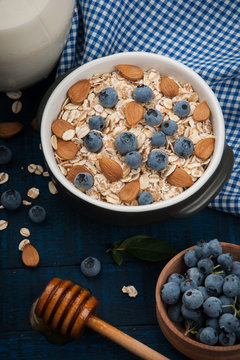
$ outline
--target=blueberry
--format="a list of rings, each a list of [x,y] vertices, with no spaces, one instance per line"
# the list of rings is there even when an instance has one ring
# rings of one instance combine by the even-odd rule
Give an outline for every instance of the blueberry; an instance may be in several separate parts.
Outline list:
[[[201,343],[203,343],[207,345],[215,345],[218,341],[218,335],[216,331],[211,327],[205,327],[207,328],[203,328],[201,332],[200,337],[199,339]]]
[[[235,344],[236,340],[236,334],[234,333],[226,333],[225,331],[221,331],[219,335],[219,344],[223,346],[231,346]]]
[[[165,134],[161,131],[157,131],[159,132],[155,132],[151,139],[151,145],[153,146],[160,147],[165,145],[166,143],[166,138]]]
[[[160,150],[153,150],[148,156],[147,165],[153,170],[157,171],[161,171],[165,169],[168,163],[168,157],[166,153]]]
[[[182,322],[183,320],[183,318],[181,314],[181,302],[173,305],[169,305],[167,310],[168,316],[169,317],[171,321],[176,322]]]
[[[188,290],[183,294],[182,299],[183,304],[189,309],[196,309],[200,307],[203,303],[203,297],[201,291],[200,291],[197,289],[191,289],[189,290]]]
[[[233,274],[230,274],[225,277],[223,284],[223,292],[225,296],[232,297],[238,296],[240,293],[240,280],[237,275]]]
[[[125,161],[128,166],[133,169],[138,169],[140,167],[142,160],[142,155],[137,151],[132,151],[128,153],[127,153],[125,157]]]
[[[97,133],[95,132],[91,132],[87,134],[84,139],[84,144],[88,151],[93,152],[97,152],[101,149],[103,144],[101,136]]]
[[[207,292],[205,287],[203,286],[198,286],[197,288],[202,294],[204,302],[209,296]]]
[[[192,140],[186,137],[181,137],[177,139],[174,145],[174,151],[178,156],[186,158],[192,155],[193,154],[194,146]]]
[[[90,130],[94,130],[103,131],[105,127],[105,121],[103,117],[101,116],[97,115],[92,117],[89,119],[89,124]]]
[[[212,260],[208,258],[203,258],[198,261],[197,266],[200,271],[201,272],[206,276],[210,274],[214,269],[214,264]]]
[[[207,298],[203,304],[203,311],[208,317],[215,318],[219,317],[222,313],[222,304],[219,298],[215,297],[212,296],[212,297]]]
[[[9,163],[12,159],[13,153],[12,155],[12,151],[9,148],[4,145],[0,145],[0,165],[5,165]]]
[[[178,128],[178,126],[176,122],[172,120],[166,120],[168,121],[164,121],[161,127],[161,129],[165,135],[172,136],[177,132]]]
[[[184,264],[185,262],[186,266],[191,267],[195,267],[196,263],[197,265],[198,258],[196,256],[195,250],[190,249],[186,251],[184,255]]]
[[[219,322],[218,318],[207,318],[206,321],[206,327],[211,327],[217,331],[218,333],[220,329],[219,326]]]
[[[208,246],[210,249],[210,255],[213,255],[213,257],[216,257],[222,254],[222,248],[220,242],[219,243],[218,239],[213,239],[209,241]]]
[[[174,114],[180,117],[180,118],[185,117],[188,115],[189,115],[190,111],[190,106],[188,102],[186,101],[178,101],[174,106]]]
[[[153,92],[151,88],[145,85],[140,85],[136,87],[136,88],[133,92],[133,97],[136,102],[137,102],[143,103],[151,101],[153,97]]]
[[[160,111],[155,109],[148,109],[146,113],[145,114],[145,120],[148,125],[153,126],[160,125],[162,120],[162,115]]]
[[[153,195],[149,192],[143,192],[141,193],[140,193],[138,197],[138,201],[139,205],[147,205],[153,203],[154,199],[153,200]]]
[[[41,223],[45,220],[46,216],[46,212],[44,208],[41,206],[36,205],[31,207],[28,213],[30,220],[34,222],[35,223]]]
[[[118,95],[115,89],[111,87],[107,87],[109,88],[102,89],[99,94],[99,101],[102,106],[106,108],[113,108],[116,104],[118,100]]]
[[[92,277],[98,275],[101,269],[101,264],[100,262],[97,258],[93,257],[86,257],[81,263],[80,267],[83,274],[88,277]]]
[[[227,271],[231,271],[231,269],[233,265],[233,259],[230,253],[226,253],[219,255],[217,258],[218,263],[222,266],[223,269]]]
[[[240,327],[240,323],[238,319],[233,314],[225,313],[220,317],[219,322],[220,329],[222,329],[225,331],[230,333],[238,331]]]
[[[234,307],[233,309],[234,302],[234,298],[232,297],[228,297],[224,295],[221,295],[219,298],[222,304],[222,307],[223,313],[229,313],[234,314]]]
[[[136,150],[138,145],[137,140],[137,138],[133,133],[129,132],[122,132],[116,137],[115,141],[115,145],[118,151],[123,155],[124,155],[129,152],[134,151]]]
[[[204,284],[208,294],[211,296],[218,296],[222,293],[223,283],[224,279],[223,278],[220,274],[209,274],[205,279]]]
[[[86,172],[82,172],[78,174],[77,174],[74,180],[74,186],[80,190],[84,192],[92,187],[94,182],[93,177],[90,173]]]
[[[183,291],[183,293],[188,290],[191,289],[195,289],[197,288],[197,284],[195,280],[189,278],[184,280],[180,283],[180,289],[182,293]]]
[[[10,210],[14,210],[18,208],[21,204],[22,199],[21,194],[17,191],[10,189],[2,193],[1,198],[1,204],[5,209]]]
[[[197,257],[200,258],[205,258],[211,255],[211,249],[209,245],[210,244],[204,241],[205,240],[200,240],[197,244],[195,248],[195,252]]]
[[[169,282],[164,284],[160,292],[162,299],[166,304],[175,304],[178,302],[180,295],[180,289],[178,284],[174,282]]]
[[[178,273],[174,273],[172,274],[168,277],[167,282],[175,282],[180,285],[183,280],[184,280],[184,276]]]
[[[183,317],[188,320],[192,320],[196,321],[200,319],[202,317],[202,313],[201,308],[195,309],[188,309],[183,303],[181,307],[181,312]]]
[[[204,279],[204,275],[201,273],[197,267],[191,267],[193,268],[189,268],[186,272],[186,277],[187,277],[191,279],[196,280],[194,281],[198,284],[196,285],[199,286],[203,283]]]
[[[240,279],[240,262],[238,261],[234,261],[233,264],[231,271],[231,273],[237,275]]]

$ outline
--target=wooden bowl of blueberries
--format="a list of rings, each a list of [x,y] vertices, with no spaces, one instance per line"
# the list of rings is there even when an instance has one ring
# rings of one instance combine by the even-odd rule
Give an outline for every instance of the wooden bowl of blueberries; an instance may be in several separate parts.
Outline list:
[[[191,247],[179,253],[169,261],[160,274],[156,287],[156,313],[160,328],[170,343],[179,351],[191,359],[198,360],[214,360],[218,359],[231,360],[240,359],[240,246],[227,243],[220,243],[216,238],[208,242],[203,241],[198,242],[196,246]]]

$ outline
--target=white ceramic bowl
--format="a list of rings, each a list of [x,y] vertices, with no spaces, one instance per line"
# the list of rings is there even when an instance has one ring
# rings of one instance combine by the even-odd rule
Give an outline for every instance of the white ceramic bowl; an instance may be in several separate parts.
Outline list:
[[[141,219],[146,219],[145,215],[150,214],[158,213],[159,217],[154,218],[153,220],[161,218],[163,213],[169,214],[169,208],[171,214],[173,209],[182,209],[181,203],[186,205],[185,201],[201,191],[210,179],[214,179],[214,175],[219,167],[223,157],[225,142],[225,132],[223,115],[218,101],[212,90],[202,78],[192,70],[186,66],[168,57],[150,53],[140,52],[125,52],[97,59],[85,64],[74,70],[61,81],[54,89],[45,105],[41,118],[41,137],[43,153],[49,170],[55,182],[60,188],[65,189],[65,193],[71,194],[72,198],[79,199],[81,203],[89,204],[91,209],[106,210],[108,214],[118,214],[117,216],[125,214],[134,214],[135,218],[142,213]],[[90,78],[93,74],[111,72],[116,64],[130,64],[139,66],[144,70],[151,68],[158,69],[161,74],[170,76],[178,80],[185,82],[189,82],[193,88],[199,95],[200,100],[206,100],[211,111],[211,117],[214,134],[216,138],[214,151],[211,162],[202,176],[189,188],[179,195],[167,200],[143,206],[127,206],[115,205],[96,200],[79,191],[64,176],[59,169],[56,163],[50,141],[51,133],[51,124],[57,117],[62,104],[66,97],[68,88],[79,80],[86,78]],[[216,183],[211,193],[212,197],[216,189]],[[210,202],[210,198],[205,197],[205,202]]]

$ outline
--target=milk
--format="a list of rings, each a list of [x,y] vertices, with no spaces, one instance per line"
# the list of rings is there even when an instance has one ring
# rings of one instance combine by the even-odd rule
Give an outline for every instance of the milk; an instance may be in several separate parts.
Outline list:
[[[0,0],[0,91],[14,90],[23,88],[30,85],[47,76],[56,64],[65,45],[70,30],[75,0]]]

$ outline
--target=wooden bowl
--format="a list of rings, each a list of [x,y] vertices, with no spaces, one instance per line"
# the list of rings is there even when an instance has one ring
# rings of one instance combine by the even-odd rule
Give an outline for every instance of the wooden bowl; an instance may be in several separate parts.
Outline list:
[[[158,322],[163,333],[170,343],[179,351],[188,357],[195,360],[235,360],[240,359],[240,344],[229,346],[211,346],[203,344],[183,334],[185,330],[182,324],[173,322],[168,318],[167,311],[167,306],[163,303],[160,295],[160,291],[164,283],[166,283],[168,277],[173,273],[184,273],[186,269],[183,259],[183,255],[189,249],[185,249],[169,261],[160,274],[156,287],[156,313]],[[234,260],[240,261],[240,246],[227,243],[221,243],[224,253],[228,252],[233,256]],[[194,250],[194,246],[189,248]]]

